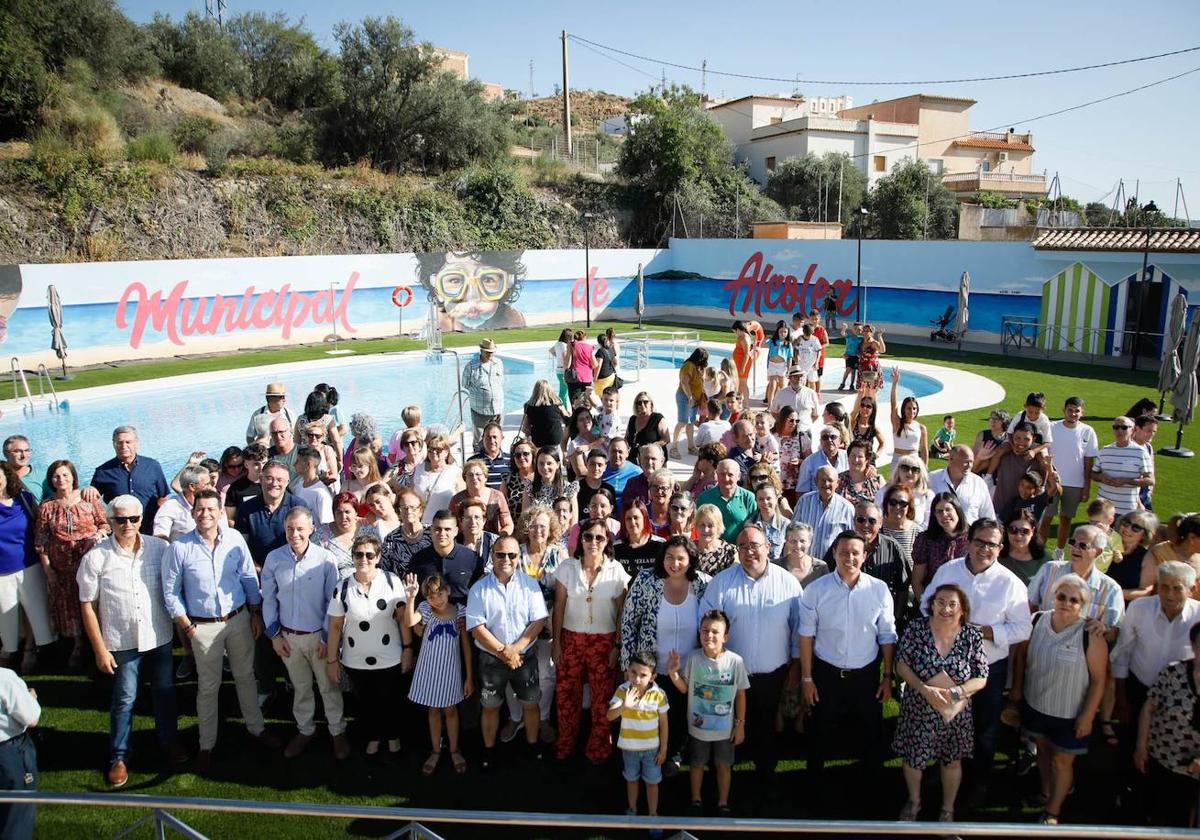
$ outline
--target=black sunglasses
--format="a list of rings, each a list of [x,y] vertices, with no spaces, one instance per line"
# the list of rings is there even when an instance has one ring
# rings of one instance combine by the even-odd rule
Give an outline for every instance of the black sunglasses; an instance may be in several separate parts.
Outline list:
[[[375,552],[354,551],[352,554],[352,559],[372,559],[378,556]]]
[[[123,525],[126,524],[135,524],[140,522],[143,516],[139,515],[120,516],[115,515],[112,518],[114,523]]]

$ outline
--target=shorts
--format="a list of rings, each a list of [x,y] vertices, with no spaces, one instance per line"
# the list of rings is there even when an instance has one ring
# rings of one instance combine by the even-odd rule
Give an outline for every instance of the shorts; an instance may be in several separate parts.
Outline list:
[[[1075,516],[1082,499],[1082,488],[1062,486],[1058,497],[1052,500],[1043,513],[1043,521],[1049,521],[1055,516],[1061,516],[1069,520]]]
[[[1023,734],[1032,739],[1045,739],[1050,743],[1055,751],[1073,755],[1085,755],[1088,750],[1088,738],[1078,739],[1075,734],[1075,718],[1062,718],[1045,715],[1029,706],[1027,702],[1023,702],[1021,712],[1021,726]]]
[[[786,362],[767,362],[767,375],[770,377],[786,377],[788,365]]]
[[[656,762],[657,749],[647,749],[645,750],[621,750],[623,765],[623,776],[626,782],[635,782],[640,779],[649,785],[658,785],[662,780],[662,768]]]
[[[480,694],[480,703],[483,708],[496,709],[505,704],[505,687],[511,685],[518,701],[525,706],[535,705],[539,702],[541,693],[539,681],[537,658],[531,651],[524,656],[522,664],[513,670],[492,654],[480,650],[479,662]]]
[[[856,370],[858,365],[858,355],[844,355],[844,365],[847,370]]]
[[[731,767],[734,763],[734,746],[731,740],[724,738],[713,741],[701,740],[691,736],[689,740],[689,762],[692,767],[703,767],[708,765],[711,760],[714,764]]]
[[[698,422],[699,409],[698,406],[692,404],[691,398],[683,391],[678,389],[675,393],[675,401],[677,410],[678,424],[694,424]]]
[[[805,377],[807,382],[818,382],[820,377],[818,370],[814,368],[815,369],[810,369],[805,372]]]
[[[824,363],[822,362],[817,368],[818,378],[824,375]]]

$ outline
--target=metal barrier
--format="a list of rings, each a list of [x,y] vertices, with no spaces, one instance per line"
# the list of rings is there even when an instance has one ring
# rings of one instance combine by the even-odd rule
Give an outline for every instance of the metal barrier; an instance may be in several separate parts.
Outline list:
[[[1130,359],[1132,348],[1140,335],[1141,347],[1138,357],[1157,365],[1163,334],[1150,332],[1136,333],[1132,330],[1115,330],[1104,328],[1045,323],[1021,316],[1002,316],[1001,347],[1004,354],[1034,355],[1043,358],[1080,358],[1090,363],[1103,362],[1117,364]]]
[[[727,819],[619,816],[508,811],[450,810],[201,798],[165,797],[112,793],[58,793],[0,791],[0,803],[93,806],[154,809],[152,813],[116,836],[121,837],[135,827],[155,820],[157,836],[162,837],[162,826],[176,828],[190,838],[204,837],[167,812],[184,810],[218,812],[266,816],[294,816],[405,822],[405,826],[388,837],[422,837],[441,840],[422,823],[521,826],[569,830],[598,829],[608,832],[622,830],[670,829],[680,832],[676,837],[695,837],[697,832],[780,834],[828,834],[870,836],[916,836],[1003,837],[1104,838],[1110,840],[1116,834],[1124,840],[1153,840],[1200,837],[1200,830],[1192,829],[1089,825],[957,822],[953,823],[813,820]]]
[[[466,421],[464,405],[464,396],[469,397],[468,393],[462,384],[462,375],[461,357],[458,351],[440,346],[440,330],[438,336],[438,348],[429,347],[426,352],[427,358],[439,358],[445,355],[451,355],[455,358],[456,370],[456,390],[449,400],[445,417],[445,425],[451,430],[451,437],[456,427],[459,432],[460,453],[464,462],[471,454],[472,450],[467,448],[465,435]],[[458,418],[457,426],[450,423],[456,406]]]
[[[24,393],[24,402],[23,409],[31,413],[35,410],[35,406],[25,373],[18,357],[12,356],[10,362],[10,368],[14,393],[14,400],[22,400],[21,389]]]
[[[694,330],[635,330],[628,332],[615,334],[620,346],[619,369],[623,378],[629,381],[640,381],[640,371],[649,365],[651,344],[669,344],[672,365],[680,365],[700,343],[699,332]],[[626,364],[627,355],[632,355],[631,364]],[[625,375],[628,370],[635,371],[632,377]]]

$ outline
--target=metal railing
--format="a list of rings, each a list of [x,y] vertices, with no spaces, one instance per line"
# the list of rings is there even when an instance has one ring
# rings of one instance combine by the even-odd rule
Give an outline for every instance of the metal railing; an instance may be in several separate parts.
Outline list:
[[[1041,185],[1045,185],[1045,176],[1040,174],[1020,174],[1012,172],[994,171],[979,171],[943,174],[942,178],[943,184],[983,181],[996,181],[1010,183]]]
[[[449,399],[445,416],[445,423],[452,435],[456,427],[459,432],[459,441],[461,458],[464,462],[471,455],[471,451],[467,448],[465,435],[466,423],[464,404],[464,397],[469,398],[469,394],[462,384],[462,374],[461,357],[458,351],[440,346],[440,330],[438,336],[438,347],[427,349],[426,354],[427,358],[440,358],[446,355],[451,355],[455,358],[456,372],[456,390]],[[457,424],[451,424],[456,406],[458,418]]]
[[[1156,363],[1160,352],[1163,333],[1141,332],[1126,329],[1118,330],[1098,327],[1078,326],[1039,322],[1035,319],[1018,316],[1002,316],[1001,342],[1003,354],[1035,355],[1044,358],[1082,358],[1092,362],[1128,360],[1139,340],[1138,355]]]
[[[14,400],[23,401],[23,409],[31,413],[36,409],[24,370],[21,365],[18,357],[12,356],[10,362],[10,367],[13,386]]]
[[[670,360],[674,366],[680,365],[700,343],[699,331],[691,330],[636,330],[616,334],[620,348],[619,368],[623,371],[630,369],[637,371],[631,379],[622,372],[622,377],[637,382],[640,378],[640,371],[649,365],[652,345],[660,344],[669,346]],[[632,365],[627,367],[623,360],[628,353],[632,355]]]
[[[727,819],[619,816],[511,811],[473,811],[224,799],[167,797],[112,793],[46,793],[34,791],[2,791],[0,803],[15,804],[61,805],[154,809],[152,813],[115,836],[120,837],[153,820],[158,838],[163,836],[162,827],[171,827],[192,838],[205,837],[168,811],[200,811],[255,815],[405,822],[404,826],[387,837],[422,837],[440,839],[422,823],[445,823],[457,826],[518,826],[577,831],[587,829],[605,831],[663,829],[681,832],[675,837],[695,837],[697,832],[873,836],[938,836],[1038,838],[1111,838],[1117,834],[1124,840],[1155,840],[1200,837],[1200,829],[1125,826],[958,822],[950,823],[733,818]]]
[[[45,364],[41,362],[38,366],[36,373],[39,390],[39,397],[47,400],[51,410],[57,410],[60,405],[55,388],[53,384],[53,379]],[[48,390],[49,396],[46,395]]]

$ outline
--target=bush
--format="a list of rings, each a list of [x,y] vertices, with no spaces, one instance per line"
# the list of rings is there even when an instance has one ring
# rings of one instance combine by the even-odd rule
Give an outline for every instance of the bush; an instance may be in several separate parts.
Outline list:
[[[171,137],[162,132],[151,132],[140,136],[129,142],[127,149],[128,159],[133,162],[155,162],[163,164],[171,164],[175,161],[177,149]]]
[[[207,162],[207,170],[210,174],[219,176],[225,172],[229,156],[236,146],[238,138],[235,132],[225,130],[210,135],[204,141],[202,150]]]
[[[171,132],[171,138],[179,149],[186,152],[201,152],[208,137],[218,131],[220,127],[213,119],[200,115],[186,115],[179,118]]]
[[[173,81],[185,87],[200,91],[222,101],[246,92],[249,88],[250,74],[232,38],[220,28],[215,20],[202,17],[190,11],[181,22],[175,23],[169,17],[157,15],[146,29],[154,52],[166,75]]]
[[[249,157],[262,157],[276,154],[278,143],[277,132],[270,124],[257,120],[253,120],[245,128],[236,134],[236,141],[231,153]]]
[[[306,164],[316,161],[316,132],[311,122],[302,118],[291,118],[281,123],[276,132],[276,155],[295,163]]]

